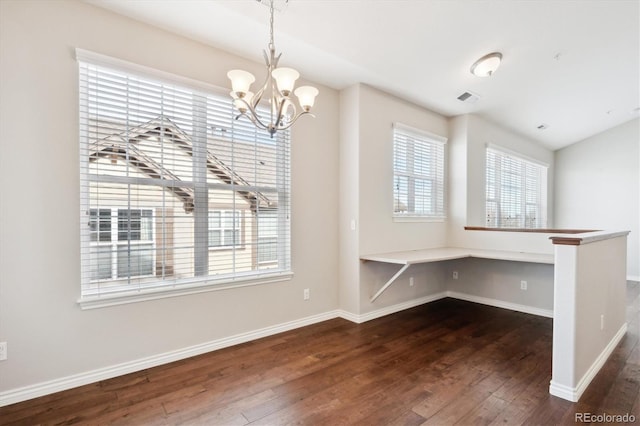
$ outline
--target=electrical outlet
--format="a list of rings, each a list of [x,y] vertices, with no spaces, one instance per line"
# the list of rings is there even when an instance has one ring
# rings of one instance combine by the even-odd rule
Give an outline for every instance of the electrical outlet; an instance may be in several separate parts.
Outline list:
[[[310,298],[310,291],[307,287],[307,289],[304,289],[303,294],[303,299],[305,300],[309,300]]]
[[[603,330],[604,330],[604,317],[603,313],[600,317],[600,329]]]
[[[453,271],[453,272],[452,276],[454,280],[457,280],[459,277],[458,271]]]
[[[6,360],[8,356],[7,342],[0,342],[0,361]]]
[[[409,286],[414,286],[414,277],[410,277],[409,280]]]
[[[521,291],[522,290],[527,290],[527,281],[523,280],[522,280],[520,284]]]

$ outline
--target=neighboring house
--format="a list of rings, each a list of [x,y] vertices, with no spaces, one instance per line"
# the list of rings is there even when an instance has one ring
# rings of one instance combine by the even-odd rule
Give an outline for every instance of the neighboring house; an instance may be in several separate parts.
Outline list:
[[[137,283],[187,278],[195,276],[194,231],[194,171],[192,165],[193,149],[192,137],[169,117],[162,115],[142,124],[131,126],[119,122],[93,121],[87,134],[102,136],[89,141],[89,175],[101,177],[89,183],[89,227],[90,255],[93,259],[90,280],[104,290],[107,286],[117,287],[133,280]],[[224,141],[224,132],[211,130],[207,137],[206,164],[208,188],[218,183],[238,189],[208,189],[208,275],[228,275],[277,267],[277,198],[275,194],[246,190],[242,188],[274,185],[276,145],[261,143],[259,160],[254,158],[256,150],[250,141],[234,141],[231,150],[228,141]],[[165,182],[164,187],[145,184],[148,179]],[[138,191],[136,198],[129,196],[131,191]],[[138,204],[130,205],[132,197]]]

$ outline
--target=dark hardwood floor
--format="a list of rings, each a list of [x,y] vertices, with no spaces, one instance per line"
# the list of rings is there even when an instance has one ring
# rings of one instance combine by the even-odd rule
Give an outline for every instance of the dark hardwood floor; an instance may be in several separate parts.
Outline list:
[[[442,300],[358,325],[342,319],[336,319],[181,361],[5,407],[0,409],[0,424],[120,424],[137,425],[158,424],[239,425],[248,424],[369,425],[530,424],[534,425],[575,424],[575,413],[608,414],[633,414],[640,425],[640,349],[639,340],[640,285],[628,283],[628,332],[577,404],[548,395],[551,371],[552,320],[531,315],[450,299]]]

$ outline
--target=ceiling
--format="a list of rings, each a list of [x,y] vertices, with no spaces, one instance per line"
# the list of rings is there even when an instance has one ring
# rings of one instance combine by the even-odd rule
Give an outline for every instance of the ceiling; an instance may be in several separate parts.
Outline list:
[[[473,113],[536,141],[553,150],[561,148],[638,117],[640,104],[640,0],[539,0],[535,1],[491,0],[276,0],[275,29],[276,50],[283,53],[280,64],[297,68],[305,78],[339,90],[357,83],[365,83],[449,117],[467,113]],[[93,4],[259,62],[268,42],[269,8],[255,0],[86,0]],[[471,63],[493,50],[503,53],[502,65],[492,77],[478,78],[469,73]],[[481,97],[475,104],[461,102],[456,98],[467,90]]]

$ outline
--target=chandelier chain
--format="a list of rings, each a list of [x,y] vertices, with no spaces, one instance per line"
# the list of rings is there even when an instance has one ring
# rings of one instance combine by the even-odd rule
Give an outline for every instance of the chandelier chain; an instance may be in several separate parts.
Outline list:
[[[270,41],[269,46],[270,50],[275,50],[274,39],[274,0],[270,0]]]

